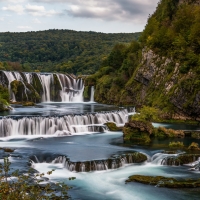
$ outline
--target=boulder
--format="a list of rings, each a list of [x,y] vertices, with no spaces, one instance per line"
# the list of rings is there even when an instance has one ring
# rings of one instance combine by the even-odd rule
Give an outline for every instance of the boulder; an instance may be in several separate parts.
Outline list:
[[[140,121],[134,120],[129,121],[131,122],[126,123],[124,127],[123,128],[123,134],[124,142],[131,142],[139,144],[146,144],[150,143],[150,135],[151,135],[153,131],[153,127],[151,123],[149,122]]]

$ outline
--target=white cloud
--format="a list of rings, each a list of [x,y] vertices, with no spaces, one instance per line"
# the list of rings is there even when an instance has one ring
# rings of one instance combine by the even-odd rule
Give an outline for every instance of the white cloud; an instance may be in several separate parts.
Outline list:
[[[4,17],[2,17],[1,16],[0,21],[4,21]]]
[[[24,13],[24,9],[23,6],[19,5],[9,5],[2,8],[3,12],[4,11],[16,12],[17,14],[21,14],[20,15]]]
[[[17,28],[22,29],[31,29],[33,27],[27,26],[17,26]]]
[[[45,10],[44,6],[32,5],[28,4],[25,6],[27,11],[32,12],[44,12]]]
[[[21,3],[26,1],[28,0],[0,0],[0,2],[6,2],[17,3]]]
[[[57,12],[53,9],[49,10],[46,10],[44,6],[34,5],[28,4],[24,6],[20,5],[11,5],[5,6],[1,9],[4,11],[7,11],[14,12],[21,15],[22,14],[28,13],[29,14],[33,16],[45,16],[49,17],[54,15],[58,15],[62,13],[61,12]]]
[[[34,22],[32,23],[39,24],[42,22],[38,19],[36,18],[32,20]]]
[[[58,15],[59,13],[54,10],[55,9],[47,10],[46,10],[44,6],[32,5],[29,4],[25,6],[25,8],[26,12],[27,12],[34,16],[49,16]]]

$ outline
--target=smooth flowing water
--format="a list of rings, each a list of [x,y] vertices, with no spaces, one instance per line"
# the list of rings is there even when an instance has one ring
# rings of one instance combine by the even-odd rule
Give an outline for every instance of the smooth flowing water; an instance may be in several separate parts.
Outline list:
[[[13,111],[3,113],[0,122],[1,131],[0,146],[14,148],[15,150],[10,156],[13,169],[20,169],[25,170],[27,167],[27,163],[31,158],[30,165],[40,172],[45,172],[55,168],[55,172],[49,177],[51,181],[63,181],[73,187],[69,192],[72,199],[91,200],[131,200],[129,199],[138,200],[189,200],[187,199],[196,200],[200,198],[199,190],[193,189],[173,189],[161,188],[149,185],[145,185],[138,183],[131,183],[125,184],[125,180],[131,175],[137,174],[144,175],[160,175],[169,177],[186,178],[200,178],[200,171],[191,171],[188,166],[169,166],[161,165],[163,159],[169,155],[163,153],[163,149],[144,148],[137,146],[123,146],[123,132],[111,132],[107,130],[104,124],[107,121],[112,121],[120,125],[124,124],[128,119],[128,110],[125,108],[119,108],[115,106],[105,105],[94,103],[42,103],[32,107],[22,107],[16,104]],[[129,163],[122,155],[141,152],[148,156],[148,161],[140,164]],[[90,172],[85,172],[86,162],[92,163]],[[102,129],[80,129],[84,127],[91,127],[93,126],[105,127]],[[108,159],[112,159],[112,167],[108,170],[106,163]],[[72,134],[54,134],[58,131],[65,131]],[[199,127],[186,127],[183,129],[199,129]],[[68,177],[76,177],[75,181],[69,181]],[[116,164],[117,158],[120,158],[120,164]],[[79,162],[79,173],[76,169]],[[199,140],[195,141],[200,144]]]

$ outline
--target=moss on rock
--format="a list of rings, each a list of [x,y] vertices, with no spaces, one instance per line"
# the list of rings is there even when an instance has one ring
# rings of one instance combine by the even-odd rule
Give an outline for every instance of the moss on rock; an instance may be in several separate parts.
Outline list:
[[[111,131],[119,131],[123,129],[121,128],[116,126],[116,124],[112,122],[108,122],[104,124],[108,127],[108,129]]]
[[[159,187],[174,188],[193,188],[200,187],[200,179],[192,180],[194,179],[186,179],[178,180],[174,178],[159,176],[150,176],[138,175],[134,175],[132,176],[131,176],[125,181],[126,183],[131,182],[137,182],[145,184],[155,185]]]
[[[168,137],[173,138],[177,137],[175,138],[183,138],[185,136],[184,131],[180,130],[167,129],[164,127],[160,127],[158,128],[154,128],[153,133],[153,135],[157,138],[166,138]]]
[[[35,106],[35,103],[33,102],[23,102],[22,105],[25,106]]]
[[[130,142],[131,142],[139,144],[149,144],[151,140],[150,141],[150,136],[153,130],[153,127],[151,123],[149,122],[145,122],[141,121],[131,120],[128,124],[127,122],[123,128],[123,133],[124,141],[125,143]]]
[[[192,142],[188,148],[190,150],[200,150],[199,145],[198,143]]]
[[[21,81],[15,80],[11,82],[11,89],[15,96],[16,100],[17,101],[21,102],[22,101],[26,102],[27,101],[39,102],[41,97],[40,96],[37,92],[33,87],[33,86],[26,82],[22,83]]]

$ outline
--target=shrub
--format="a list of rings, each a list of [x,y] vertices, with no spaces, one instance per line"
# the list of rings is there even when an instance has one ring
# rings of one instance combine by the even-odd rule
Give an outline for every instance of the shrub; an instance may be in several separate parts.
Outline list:
[[[156,108],[147,106],[143,106],[140,111],[140,113],[132,116],[132,119],[135,120],[147,121],[149,122],[156,121],[158,120],[159,110]]]
[[[194,142],[192,142],[188,148],[190,150],[199,150],[199,144]]]
[[[16,200],[36,200],[34,199],[41,200],[50,200],[68,199],[67,191],[69,187],[63,183],[60,183],[56,184],[58,191],[54,189],[53,189],[51,184],[40,185],[45,174],[44,173],[40,174],[35,174],[33,173],[33,169],[28,172],[27,174],[23,174],[21,175],[18,170],[10,174],[10,163],[8,158],[4,158],[4,163],[0,165],[0,200],[11,200],[9,199]],[[52,174],[53,170],[46,173],[49,175]],[[58,194],[57,192],[59,192],[59,196]],[[71,180],[75,179],[73,178],[74,179],[69,179]]]
[[[169,145],[170,148],[183,148],[184,146],[183,142],[182,142],[176,141],[178,142],[170,142]]]

